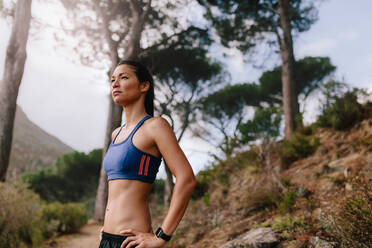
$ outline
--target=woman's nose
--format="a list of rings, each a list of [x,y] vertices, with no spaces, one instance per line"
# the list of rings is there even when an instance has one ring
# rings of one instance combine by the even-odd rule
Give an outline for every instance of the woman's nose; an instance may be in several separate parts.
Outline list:
[[[118,85],[118,79],[115,79],[113,83],[112,82],[112,87],[117,87]]]

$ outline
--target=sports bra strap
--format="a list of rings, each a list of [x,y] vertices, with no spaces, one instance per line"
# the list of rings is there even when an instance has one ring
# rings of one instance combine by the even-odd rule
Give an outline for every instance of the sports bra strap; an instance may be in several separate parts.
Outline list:
[[[143,123],[145,120],[152,117],[151,115],[148,115],[146,116],[141,120],[139,122],[136,126],[131,132],[126,140],[129,139],[131,139],[131,135],[132,137],[137,130]],[[122,129],[126,124],[125,124],[123,125],[122,125],[115,137],[113,141],[111,142],[114,143],[116,139],[116,138],[119,134]]]
[[[153,117],[150,115],[148,115],[144,117],[136,126],[132,131],[130,135],[129,136],[131,139],[131,136],[135,135],[134,134],[143,123],[143,122],[149,118]]]
[[[122,125],[114,138],[112,142],[113,143],[114,143],[117,137],[124,126],[126,124]]]

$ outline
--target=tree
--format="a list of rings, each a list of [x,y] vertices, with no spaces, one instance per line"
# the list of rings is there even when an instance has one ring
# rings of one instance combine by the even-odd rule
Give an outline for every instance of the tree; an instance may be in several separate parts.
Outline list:
[[[284,193],[286,190],[282,183],[278,174],[274,169],[271,156],[272,152],[272,148],[275,142],[275,139],[279,136],[280,132],[280,124],[281,120],[282,112],[281,108],[271,107],[264,108],[260,107],[256,109],[253,119],[239,125],[239,130],[242,134],[242,142],[247,143],[258,140],[261,142],[258,146],[259,150],[259,159],[263,168],[263,170],[267,178],[273,179],[275,183],[276,183]]]
[[[315,91],[319,90],[321,86],[325,83],[325,79],[329,76],[335,71],[336,67],[333,65],[328,57],[305,57],[295,62],[295,71],[294,76],[296,88],[295,89],[295,98],[298,99],[299,95],[303,95],[305,100],[309,95]],[[270,104],[282,102],[282,81],[281,77],[282,73],[282,66],[278,66],[273,69],[263,72],[259,79],[259,82],[262,96],[266,98],[265,101]],[[299,108],[296,112],[300,112]]]
[[[217,144],[214,141],[216,140],[215,133],[211,131],[212,129],[205,127],[205,133],[203,136],[199,136],[209,143],[217,147],[223,154],[226,159],[231,156],[236,148],[240,145],[240,137],[238,137],[238,127],[242,122],[245,115],[245,109],[246,105],[255,107],[259,106],[261,99],[260,90],[258,84],[236,84],[234,85],[228,85],[221,89],[208,95],[199,101],[199,107],[203,121],[210,124],[220,132],[223,136],[222,141]],[[211,154],[215,159],[220,160],[219,156]]]
[[[303,0],[248,0],[242,1],[238,0],[232,1],[198,0],[199,3],[206,8],[206,18],[210,20],[212,24],[221,38],[222,45],[229,47],[234,47],[245,53],[249,51],[262,41],[266,40],[269,45],[276,44],[279,48],[283,67],[282,74],[282,79],[283,103],[285,119],[285,135],[289,138],[295,128],[295,117],[298,104],[294,96],[294,72],[293,72],[295,60],[293,52],[293,48],[292,33],[297,34],[308,30],[313,23],[317,20],[317,15],[316,10],[312,2]]]
[[[25,62],[27,56],[26,47],[30,25],[31,15],[31,0],[18,0],[16,5],[11,34],[7,49],[3,77],[0,83],[0,181],[5,181],[7,169],[8,169],[13,133],[13,129],[16,107],[16,103],[19,89],[23,75]]]
[[[200,100],[200,108],[204,122],[209,123],[223,135],[223,141],[217,144],[213,143],[227,157],[233,154],[234,149],[241,145],[239,141],[247,142],[244,137],[250,135],[254,140],[263,138],[256,135],[245,133],[240,130],[240,133],[243,137],[241,141],[239,138],[239,130],[238,126],[242,123],[243,117],[246,116],[244,110],[247,106],[255,108],[261,108],[265,106],[278,107],[282,106],[282,82],[281,78],[282,70],[282,66],[278,66],[273,69],[263,72],[259,79],[259,84],[250,83],[240,84],[228,85],[220,90],[214,92]],[[325,80],[335,69],[328,57],[305,57],[295,63],[295,81],[297,86],[295,94],[296,98],[303,93],[305,100],[313,91],[320,90],[320,86],[324,84]],[[208,142],[215,141],[215,134],[210,128],[206,128],[205,132],[201,137]],[[212,155],[218,160],[218,156]]]
[[[208,33],[199,28],[188,24],[183,26],[178,19],[180,11],[184,6],[184,2],[163,2],[139,1],[130,0],[122,1],[106,0],[102,1],[70,0],[61,0],[67,9],[72,20],[71,24],[66,24],[65,30],[78,38],[78,42],[75,47],[82,63],[86,65],[95,66],[108,61],[110,69],[107,74],[111,74],[112,70],[120,59],[139,59],[143,61],[147,61],[156,72],[155,76],[162,74],[173,77],[174,83],[178,84],[186,76],[170,69],[174,66],[168,63],[168,68],[159,66],[159,64],[153,63],[155,55],[160,51],[183,50],[185,46],[195,49],[198,39]],[[121,125],[122,108],[110,100],[110,107],[105,139],[105,146],[103,150],[103,158],[111,140],[111,134],[114,129]],[[102,221],[104,216],[107,199],[107,178],[102,168],[96,202],[95,219]],[[168,187],[172,189],[173,182],[168,169]],[[181,131],[180,138],[190,122],[186,122]],[[177,17],[171,17],[170,12],[177,13]],[[167,193],[171,194],[171,190]]]
[[[199,129],[197,125],[195,108],[198,106],[198,102],[207,92],[209,93],[211,87],[215,87],[222,82],[220,76],[221,66],[218,62],[209,60],[207,47],[211,44],[207,31],[196,28],[191,28],[190,30],[181,34],[175,39],[164,41],[161,48],[155,46],[148,49],[143,54],[143,59],[146,64],[150,65],[151,71],[156,77],[156,81],[160,83],[158,90],[156,99],[159,115],[165,117],[170,120],[171,126],[176,136],[179,143],[187,130],[192,129],[195,125],[194,132]],[[171,172],[164,160],[168,183],[165,186],[164,202],[167,206],[170,202],[174,185]],[[179,126],[175,125],[180,122]]]

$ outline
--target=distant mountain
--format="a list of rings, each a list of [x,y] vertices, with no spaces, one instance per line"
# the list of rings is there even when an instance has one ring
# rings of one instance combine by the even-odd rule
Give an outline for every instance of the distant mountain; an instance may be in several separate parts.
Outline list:
[[[13,132],[13,138],[9,165],[6,180],[11,181],[19,177],[26,172],[31,172],[54,165],[57,158],[62,155],[74,151],[74,149],[65,144],[54,136],[44,131],[30,120],[19,106],[17,106]]]

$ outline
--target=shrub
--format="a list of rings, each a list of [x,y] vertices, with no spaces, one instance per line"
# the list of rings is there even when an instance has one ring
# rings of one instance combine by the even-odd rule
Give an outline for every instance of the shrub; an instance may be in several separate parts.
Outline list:
[[[340,242],[341,247],[372,247],[372,199],[371,195],[372,189],[372,183],[370,178],[369,180],[362,170],[358,176],[352,179],[351,183],[353,190],[347,197],[336,199],[335,207],[332,212],[328,213],[328,215],[323,218],[328,220],[327,222],[323,221],[326,225],[322,225],[322,226],[328,234],[336,240]]]
[[[308,228],[308,226],[305,222],[303,217],[297,216],[292,216],[288,214],[287,214],[283,216],[278,216],[274,218],[273,223],[272,221],[271,226],[273,230],[281,232],[281,237],[284,238],[288,238],[292,237],[294,233],[298,232],[302,232],[303,230]]]
[[[48,168],[40,171],[23,175],[22,180],[28,182],[32,190],[39,194],[42,199],[51,202],[57,201],[64,202],[83,202],[95,197],[96,193],[101,165],[102,149],[96,149],[87,154],[74,151],[74,152],[66,154],[58,158],[56,162],[55,168]]]
[[[44,205],[43,212],[43,219],[48,223],[55,222],[57,227],[57,231],[61,233],[69,233],[75,231],[82,226],[87,223],[88,218],[87,217],[86,209],[84,205],[77,203],[71,203],[63,204],[59,202],[55,202]]]
[[[289,165],[293,162],[297,160],[308,156],[314,153],[319,145],[320,143],[319,138],[315,136],[311,139],[310,138],[303,135],[295,134],[294,133],[294,137],[290,140],[286,139],[284,142],[283,146],[281,148],[280,154],[282,167],[286,168]]]
[[[22,243],[27,243],[35,245],[39,244],[43,239],[42,232],[43,234],[43,226],[39,221],[41,214],[41,207],[38,195],[27,189],[28,185],[18,181],[16,181],[11,184],[0,182],[0,247],[20,247]]]
[[[331,127],[337,130],[345,130],[353,126],[357,122],[361,120],[363,116],[363,110],[362,105],[358,103],[357,99],[358,99],[359,90],[355,89],[351,91],[346,92],[343,96],[339,97],[336,96],[333,105],[323,110],[323,112],[318,118],[316,124],[321,127]]]
[[[253,209],[266,208],[276,208],[283,197],[282,193],[279,190],[273,183],[266,183],[254,188],[253,190],[249,191],[243,199],[243,206],[249,211]]]
[[[192,194],[192,199],[196,200],[204,196],[204,194],[208,191],[209,187],[209,185],[212,179],[212,175],[214,170],[213,168],[208,168],[206,169],[198,172],[198,173],[196,177],[197,184]]]
[[[206,192],[203,197],[203,200],[206,207],[209,207],[209,204],[210,196],[208,192]]]
[[[278,205],[278,212],[282,214],[284,214],[290,211],[291,211],[292,208],[297,198],[297,194],[296,189],[293,189],[293,188],[286,191],[284,197],[280,203]]]

